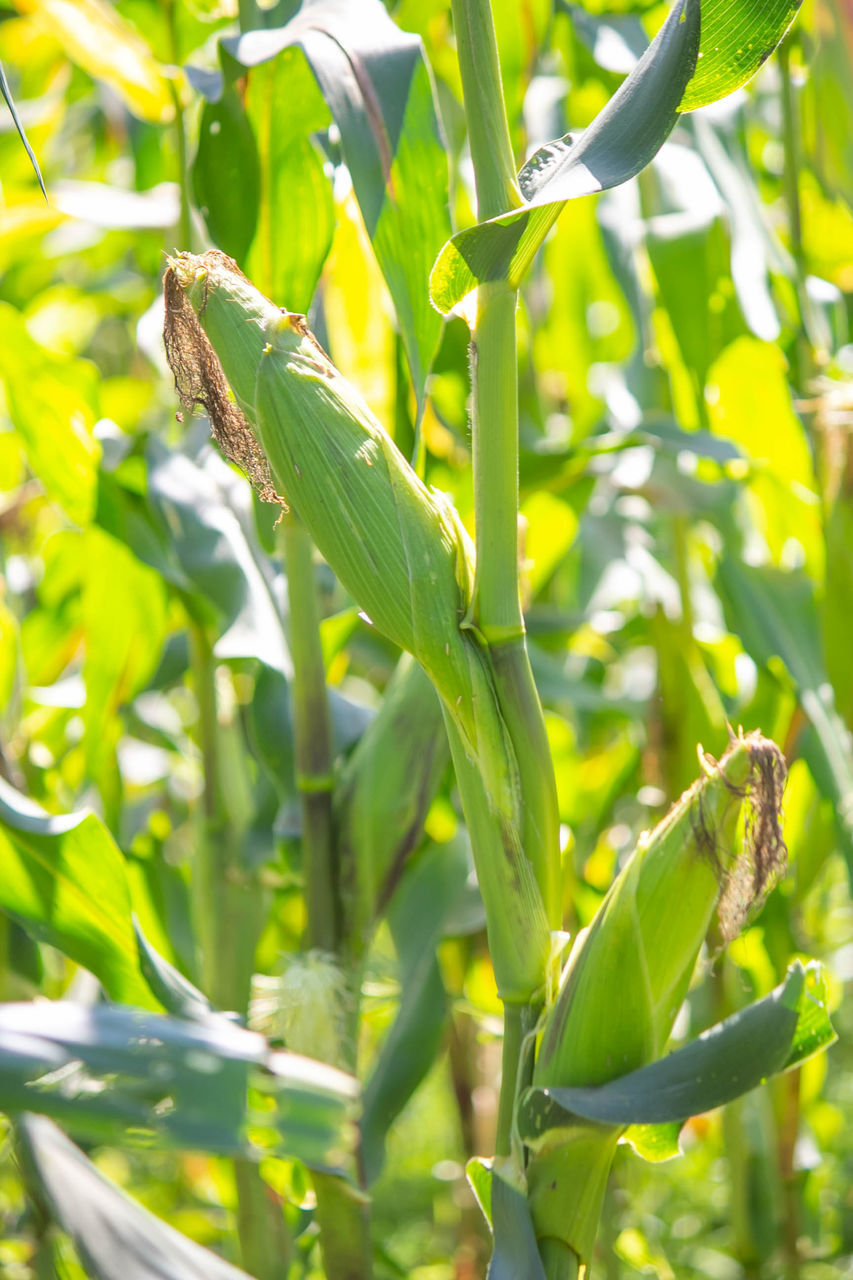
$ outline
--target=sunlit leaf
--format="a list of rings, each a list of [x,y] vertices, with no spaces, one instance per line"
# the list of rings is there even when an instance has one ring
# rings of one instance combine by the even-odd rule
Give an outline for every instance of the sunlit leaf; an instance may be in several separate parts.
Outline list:
[[[364,0],[356,12],[341,0],[310,0],[285,27],[253,32],[224,42],[229,53],[244,67],[256,67],[293,45],[301,46],[339,128],[342,148],[369,235],[395,306],[416,391],[422,398],[426,377],[438,344],[442,323],[428,303],[427,283],[432,262],[451,228],[447,203],[447,162],[433,98],[432,84],[419,37],[400,32],[378,0]]]
[[[701,0],[701,38],[696,73],[687,88],[680,104],[680,110],[687,111],[712,103],[732,92],[747,82],[774,51],[798,12],[802,0]]]
[[[96,375],[93,367],[83,362],[63,361],[51,355],[28,335],[22,315],[8,304],[0,302],[0,321],[4,339],[0,346],[0,378],[4,380],[11,419],[25,447],[30,465],[51,498],[78,524],[86,525],[93,514],[97,467],[101,449],[92,432],[97,415]]]
[[[787,363],[778,347],[744,335],[732,343],[716,359],[708,373],[708,415],[712,431],[734,442],[757,465],[749,479],[748,502],[757,527],[765,538],[774,564],[785,564],[785,557],[795,554],[818,583],[823,579],[825,554],[818,489],[809,443],[804,426],[794,411],[786,377]]]
[[[112,720],[122,704],[128,702],[143,686],[156,669],[165,637],[166,619],[166,592],[161,578],[112,536],[93,526],[86,532],[83,552],[89,563],[83,584],[82,601],[83,624],[86,640],[84,675],[86,687],[84,748],[93,771],[103,743],[109,739]]]
[[[124,860],[106,828],[93,813],[50,816],[0,778],[0,847],[4,871],[0,881],[0,907],[18,920],[34,938],[51,944],[97,976],[112,999],[156,1008],[156,1003],[139,967]]]
[[[328,125],[330,113],[302,54],[291,46],[274,59],[252,69],[248,82],[246,112],[257,142],[260,162],[260,198],[257,224],[246,271],[264,293],[290,311],[307,313],[333,237],[335,214],[331,180],[325,160],[310,135]]]
[[[35,14],[50,34],[60,42],[66,55],[95,79],[104,81],[116,90],[131,111],[143,120],[161,124],[174,118],[174,103],[171,86],[163,67],[158,63],[145,42],[115,8],[104,0],[18,0],[19,8]]]

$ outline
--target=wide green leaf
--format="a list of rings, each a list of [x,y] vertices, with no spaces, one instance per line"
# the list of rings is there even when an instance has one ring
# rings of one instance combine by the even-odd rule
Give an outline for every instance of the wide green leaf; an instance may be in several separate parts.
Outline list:
[[[253,526],[249,485],[234,473],[211,448],[195,459],[168,448],[153,437],[148,450],[148,501],[166,539],[170,537],[168,575],[173,584],[189,592],[212,611],[219,631],[213,654],[220,659],[255,657],[272,669],[289,678],[292,668],[271,563],[260,547]]]
[[[261,187],[256,229],[246,265],[247,273],[265,294],[290,311],[307,313],[331,245],[335,226],[335,208],[329,166],[311,135],[329,126],[330,112],[300,50],[290,47],[273,60],[252,68],[246,96],[246,114],[258,143]]]
[[[147,1145],[157,1143],[239,1157],[279,1154],[297,1158],[314,1167],[340,1172],[352,1171],[358,1086],[354,1078],[324,1064],[291,1053],[270,1050],[264,1038],[219,1015],[192,1022],[117,1006],[86,1006],[67,1002],[0,1005],[0,1108],[9,1112],[33,1111],[59,1119],[72,1130],[90,1138]]]
[[[225,48],[243,67],[256,68],[295,44],[302,49],[340,131],[341,144],[365,224],[394,303],[417,396],[422,401],[427,376],[438,345],[442,323],[428,303],[427,284],[432,263],[450,232],[447,161],[435,105],[432,83],[419,37],[402,32],[391,20],[380,0],[364,0],[355,8],[345,0],[306,0],[294,18],[283,27],[253,32],[223,42]]]
[[[0,855],[4,871],[0,879],[0,907],[19,921],[33,938],[48,943],[91,971],[113,999],[152,1008],[157,1005],[140,969],[131,913],[131,904],[124,859],[104,824],[92,813],[51,816],[0,778]]]
[[[90,774],[98,778],[103,747],[112,747],[120,729],[115,718],[120,707],[140,691],[157,667],[166,633],[167,594],[161,578],[132,554],[120,541],[93,525],[85,532],[84,553],[89,563],[82,590],[82,613],[86,644],[83,672],[87,695],[83,710],[85,729],[83,742]]]
[[[2,301],[0,311],[3,340],[0,344],[0,380],[4,382],[9,416],[23,444],[30,466],[49,495],[77,525],[87,525],[93,513],[98,464],[102,448],[91,431],[98,416],[97,379],[94,368],[83,361],[70,361],[51,354],[28,334],[23,315],[10,305]]]
[[[236,83],[240,70],[224,52],[222,58],[224,70],[221,88],[215,99],[204,104],[199,125],[199,142],[192,168],[193,192],[213,242],[243,265],[255,233],[261,184],[259,153],[254,132],[246,114],[241,91]]]
[[[657,1061],[597,1087],[530,1089],[523,1095],[519,1110],[519,1129],[527,1144],[538,1147],[549,1132],[570,1127],[581,1121],[609,1125],[672,1125],[736,1099],[772,1075],[791,1068],[832,1043],[836,1037],[826,1012],[824,983],[819,966],[793,963],[784,981],[768,996],[713,1027],[682,1048]]]
[[[680,111],[688,111],[710,104],[731,93],[747,82],[774,51],[798,12],[802,0],[701,0],[701,38],[697,68],[680,104]]]
[[[518,180],[525,203],[522,208],[499,216],[455,235],[438,257],[429,282],[433,304],[446,315],[480,282],[502,280],[518,285],[566,201],[618,186],[641,171],[659,150],[677,121],[680,100],[696,65],[699,46],[700,0],[679,0],[656,37],[610,101],[587,129],[578,134],[568,134],[540,148],[522,169]]]
[[[111,1182],[48,1118],[28,1114],[18,1124],[23,1154],[33,1180],[60,1227],[67,1232],[92,1280],[201,1280],[249,1280],[246,1273],[192,1241],[145,1209]]]

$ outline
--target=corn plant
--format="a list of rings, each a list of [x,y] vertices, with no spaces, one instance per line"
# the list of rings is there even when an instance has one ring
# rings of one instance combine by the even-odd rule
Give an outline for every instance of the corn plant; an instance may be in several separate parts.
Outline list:
[[[379,1235],[372,1208],[397,1120],[422,1088],[447,1036],[447,988],[484,940],[500,1021],[499,1099],[487,1150],[469,1133],[467,1177],[485,1225],[490,1280],[575,1280],[608,1253],[608,1196],[622,1145],[654,1164],[676,1156],[688,1120],[723,1107],[732,1177],[747,1173],[735,1108],[772,1076],[799,1083],[802,1067],[833,1041],[824,971],[787,934],[776,948],[774,981],[751,1003],[725,992],[723,949],[754,925],[787,866],[781,802],[792,755],[834,804],[834,837],[850,861],[853,763],[842,714],[828,695],[814,597],[790,571],[744,556],[743,518],[725,485],[745,481],[737,431],[712,433],[703,337],[683,314],[670,340],[682,350],[678,445],[724,471],[711,509],[721,546],[716,591],[757,671],[785,674],[797,727],[809,726],[801,757],[753,727],[735,729],[697,645],[691,610],[689,521],[672,477],[659,487],[682,613],[676,625],[660,610],[651,624],[666,714],[659,772],[672,806],[637,837],[592,904],[578,881],[548,680],[570,701],[558,650],[529,644],[519,475],[545,501],[603,457],[650,441],[665,460],[668,430],[657,421],[570,441],[550,482],[548,443],[524,456],[521,406],[537,402],[517,346],[557,219],[610,191],[612,259],[639,300],[641,272],[620,223],[619,195],[633,180],[666,210],[664,147],[676,126],[724,194],[733,190],[723,128],[700,110],[741,89],[782,41],[798,9],[793,1],[675,0],[650,42],[644,29],[565,5],[578,41],[616,40],[623,81],[582,129],[539,144],[519,170],[516,110],[526,71],[503,76],[490,0],[452,0],[455,71],[476,207],[453,233],[446,141],[425,48],[378,4],[314,0],[264,9],[240,2],[239,33],[220,36],[217,68],[192,66],[169,80],[136,48],[135,109],[169,121],[176,140],[179,210],[164,269],[165,352],[180,406],[173,440],[152,436],[144,457],[102,425],[105,454],[89,513],[62,475],[47,482],[90,532],[91,555],[108,564],[87,642],[87,711],[82,748],[98,811],[58,814],[23,796],[25,776],[0,779],[5,878],[0,903],[29,948],[47,943],[80,970],[50,984],[51,1002],[0,1005],[0,1104],[13,1120],[22,1180],[40,1216],[38,1267],[58,1266],[63,1256],[46,1223],[63,1227],[88,1274],[103,1279],[318,1275],[337,1280],[401,1273]],[[150,692],[135,714],[166,736],[161,694],[176,670],[193,694],[199,783],[184,874],[173,877],[152,815],[158,869],[131,873],[121,848],[126,821],[114,701]],[[242,1270],[127,1199],[51,1120],[88,1141],[203,1151],[223,1161]],[[393,419],[384,422],[315,336],[333,328],[334,285],[323,275],[340,212],[329,170],[353,184],[345,207],[395,313]],[[444,344],[467,329],[472,502],[435,484],[436,399]],[[383,692],[372,714],[340,693],[329,673],[349,641]],[[802,260],[793,271],[797,358],[815,361],[820,327]],[[375,968],[390,945],[395,954],[400,1006],[384,1036],[376,1035]],[[662,294],[680,268],[665,233],[647,249]],[[690,998],[712,1002],[701,1035],[671,1038]],[[451,1059],[459,1102],[470,1090],[458,1020],[451,1019]],[[622,399],[654,399],[640,345]],[[142,606],[116,642],[108,625],[111,594]],[[100,679],[97,646],[123,645],[120,677]],[[184,943],[169,939],[167,893],[183,899]],[[34,339],[12,325],[16,358],[38,371]],[[180,61],[180,6],[168,6],[170,59]],[[19,384],[5,371],[10,411],[26,425]],[[182,652],[170,654],[168,617],[181,617]],[[589,860],[604,839],[590,803]],[[81,4],[78,21],[121,26]],[[773,508],[756,467],[751,495]],[[79,65],[93,57],[72,21]],[[766,695],[773,731],[785,726],[778,704]],[[230,467],[203,449],[207,428]],[[798,634],[784,603],[797,588]],[[187,129],[197,126],[197,150],[188,168]],[[793,536],[780,513],[780,557]],[[742,1258],[757,1245],[741,1223]],[[269,936],[288,944],[270,961]],[[799,547],[816,557],[808,525]]]

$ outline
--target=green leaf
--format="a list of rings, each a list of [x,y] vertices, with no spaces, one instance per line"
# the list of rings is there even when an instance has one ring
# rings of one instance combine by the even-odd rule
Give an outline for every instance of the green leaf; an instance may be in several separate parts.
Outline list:
[[[107,84],[138,119],[164,125],[175,117],[175,91],[173,75],[154,56],[148,44],[122,14],[106,0],[76,0],[71,6],[63,0],[38,0],[32,15],[59,45],[65,58],[75,63],[95,79]]]
[[[167,1012],[183,1019],[202,1022],[220,1016],[207,998],[156,950],[144,934],[138,921],[134,917],[133,924],[139,952],[140,967],[151,989]]]
[[[71,1238],[91,1280],[184,1280],[249,1280],[246,1273],[224,1261],[221,1257],[193,1242],[138,1204],[111,1182],[48,1118],[28,1114],[18,1123],[24,1157],[32,1175],[58,1224]]]
[[[6,103],[19,136],[34,169],[42,193],[47,201],[46,190],[38,162],[19,118],[9,86],[2,65],[0,65],[0,90]]]
[[[491,1181],[491,1203],[493,1228],[493,1249],[487,1273],[487,1280],[545,1280],[545,1273],[538,1248],[529,1206],[526,1197],[497,1173],[493,1173]]]
[[[270,1050],[264,1038],[219,1016],[193,1023],[118,1006],[45,1003],[0,1005],[0,1108],[8,1112],[33,1111],[62,1120],[70,1129],[92,1139],[148,1145],[156,1143],[238,1157],[281,1154],[303,1160],[307,1165],[341,1173],[352,1172],[358,1083],[343,1072],[295,1054]]]
[[[369,1181],[378,1176],[384,1157],[385,1138],[392,1124],[432,1066],[441,1044],[447,1013],[446,995],[435,951],[444,934],[445,921],[465,887],[470,864],[461,840],[440,846],[434,844],[420,856],[404,878],[391,903],[387,918],[397,950],[401,993],[399,1010],[365,1088],[362,1127],[363,1160]]]
[[[124,859],[103,823],[92,813],[50,816],[0,778],[0,854],[4,871],[0,879],[0,907],[18,920],[35,939],[49,943],[92,972],[114,1000],[157,1007],[139,966]]]
[[[84,553],[88,567],[83,580],[82,611],[86,648],[83,671],[86,687],[84,748],[90,774],[97,774],[96,764],[103,746],[110,738],[111,724],[122,703],[128,702],[144,685],[156,669],[166,634],[166,593],[161,578],[132,554],[122,543],[93,525],[85,532]]]
[[[490,1230],[492,1229],[492,1203],[491,1198],[493,1174],[491,1160],[480,1157],[473,1157],[466,1163],[466,1175],[471,1188]]]
[[[211,447],[196,459],[168,448],[153,437],[148,446],[148,500],[169,547],[169,565],[159,567],[177,585],[213,607],[220,630],[213,654],[219,659],[255,657],[272,669],[289,678],[292,667],[283,627],[282,613],[275,596],[271,562],[261,549],[254,533],[249,485],[229,468]]]
[[[539,149],[518,175],[525,206],[521,209],[504,214],[457,234],[441,251],[430,278],[431,297],[438,310],[447,315],[479,282],[505,280],[517,286],[566,201],[615,187],[639,173],[660,149],[678,119],[678,105],[695,66],[699,46],[700,0],[678,0],[657,36],[611,100],[586,130],[579,134],[569,134]]]
[[[101,447],[91,432],[98,415],[96,376],[94,368],[82,360],[64,360],[49,353],[29,336],[23,316],[9,304],[0,302],[0,326],[4,335],[0,347],[0,379],[4,381],[10,417],[24,445],[30,466],[51,499],[77,524],[86,525],[92,517]]]
[[[296,48],[288,48],[273,60],[254,68],[249,78],[246,103],[247,116],[257,140],[260,159],[261,194],[256,231],[247,262],[247,272],[265,294],[290,311],[308,313],[321,271],[331,246],[335,225],[335,208],[331,182],[324,160],[310,134],[328,126],[330,114],[304,58]]]
[[[344,156],[367,229],[396,310],[416,394],[422,402],[427,376],[441,336],[441,321],[429,304],[427,288],[431,264],[450,231],[447,160],[435,106],[432,83],[419,37],[402,32],[390,18],[380,0],[363,0],[356,10],[342,0],[315,0],[305,4],[291,21],[281,28],[251,32],[222,44],[243,67],[257,67],[294,44],[303,50],[339,129]]]
[[[578,1120],[605,1125],[670,1125],[738,1098],[774,1074],[785,1070],[831,1044],[836,1038],[826,1011],[823,981],[817,964],[805,968],[797,961],[790,967],[786,979],[768,996],[713,1027],[682,1048],[657,1061],[597,1087],[528,1089],[519,1106],[519,1130],[528,1145],[539,1147],[547,1133],[576,1125]]]
[[[679,107],[680,111],[690,111],[714,102],[738,89],[748,81],[774,51],[798,12],[802,0],[701,0],[701,38],[696,72],[686,90]]]
[[[225,70],[221,92],[217,100],[204,103],[199,124],[198,147],[192,167],[193,192],[214,243],[244,266],[257,224],[260,190],[260,163],[255,135],[247,116],[241,94],[235,83],[239,70],[224,54],[222,59]]]

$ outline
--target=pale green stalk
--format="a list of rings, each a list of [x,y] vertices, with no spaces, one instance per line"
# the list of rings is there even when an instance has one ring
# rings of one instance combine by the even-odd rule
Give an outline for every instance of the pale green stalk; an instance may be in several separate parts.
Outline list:
[[[219,724],[212,647],[202,623],[191,621],[194,686],[199,709],[199,734],[204,776],[203,829],[195,854],[193,884],[198,936],[201,942],[202,986],[216,1006],[243,1014],[247,1013],[255,946],[262,924],[263,900],[257,877],[248,875],[243,861],[241,824],[235,812],[240,806],[238,779],[242,741],[235,743]],[[258,1280],[283,1280],[289,1266],[291,1243],[283,1212],[262,1179],[256,1165],[244,1160],[232,1161],[237,1199],[236,1218],[243,1265]]]
[[[283,543],[288,587],[291,653],[294,669],[291,686],[297,782],[302,818],[302,852],[307,918],[308,946],[339,957],[342,945],[338,871],[332,804],[334,780],[332,728],[319,626],[320,621],[314,579],[313,546],[309,533],[291,512],[284,519]],[[369,1201],[339,1176],[312,1171],[326,1280],[367,1280],[373,1268],[369,1228]],[[349,1069],[354,1069],[359,976],[350,974],[348,1033],[344,1050],[349,1050]]]
[[[500,282],[481,286],[467,316],[472,334],[472,432],[475,505],[476,573],[471,622],[487,646],[499,708],[516,758],[521,795],[522,851],[535,866],[549,928],[556,929],[560,923],[559,820],[554,775],[541,706],[530,669],[520,602],[518,568],[518,409],[516,323],[517,291]],[[503,96],[494,28],[489,0],[453,0],[452,8],[480,220],[494,216],[521,205]],[[507,1010],[497,1144],[499,1153],[509,1153],[513,1102],[516,1091],[522,1025],[530,1019],[523,1011]],[[470,771],[457,772],[467,820],[471,822],[470,808],[482,808],[465,794],[478,783]]]

